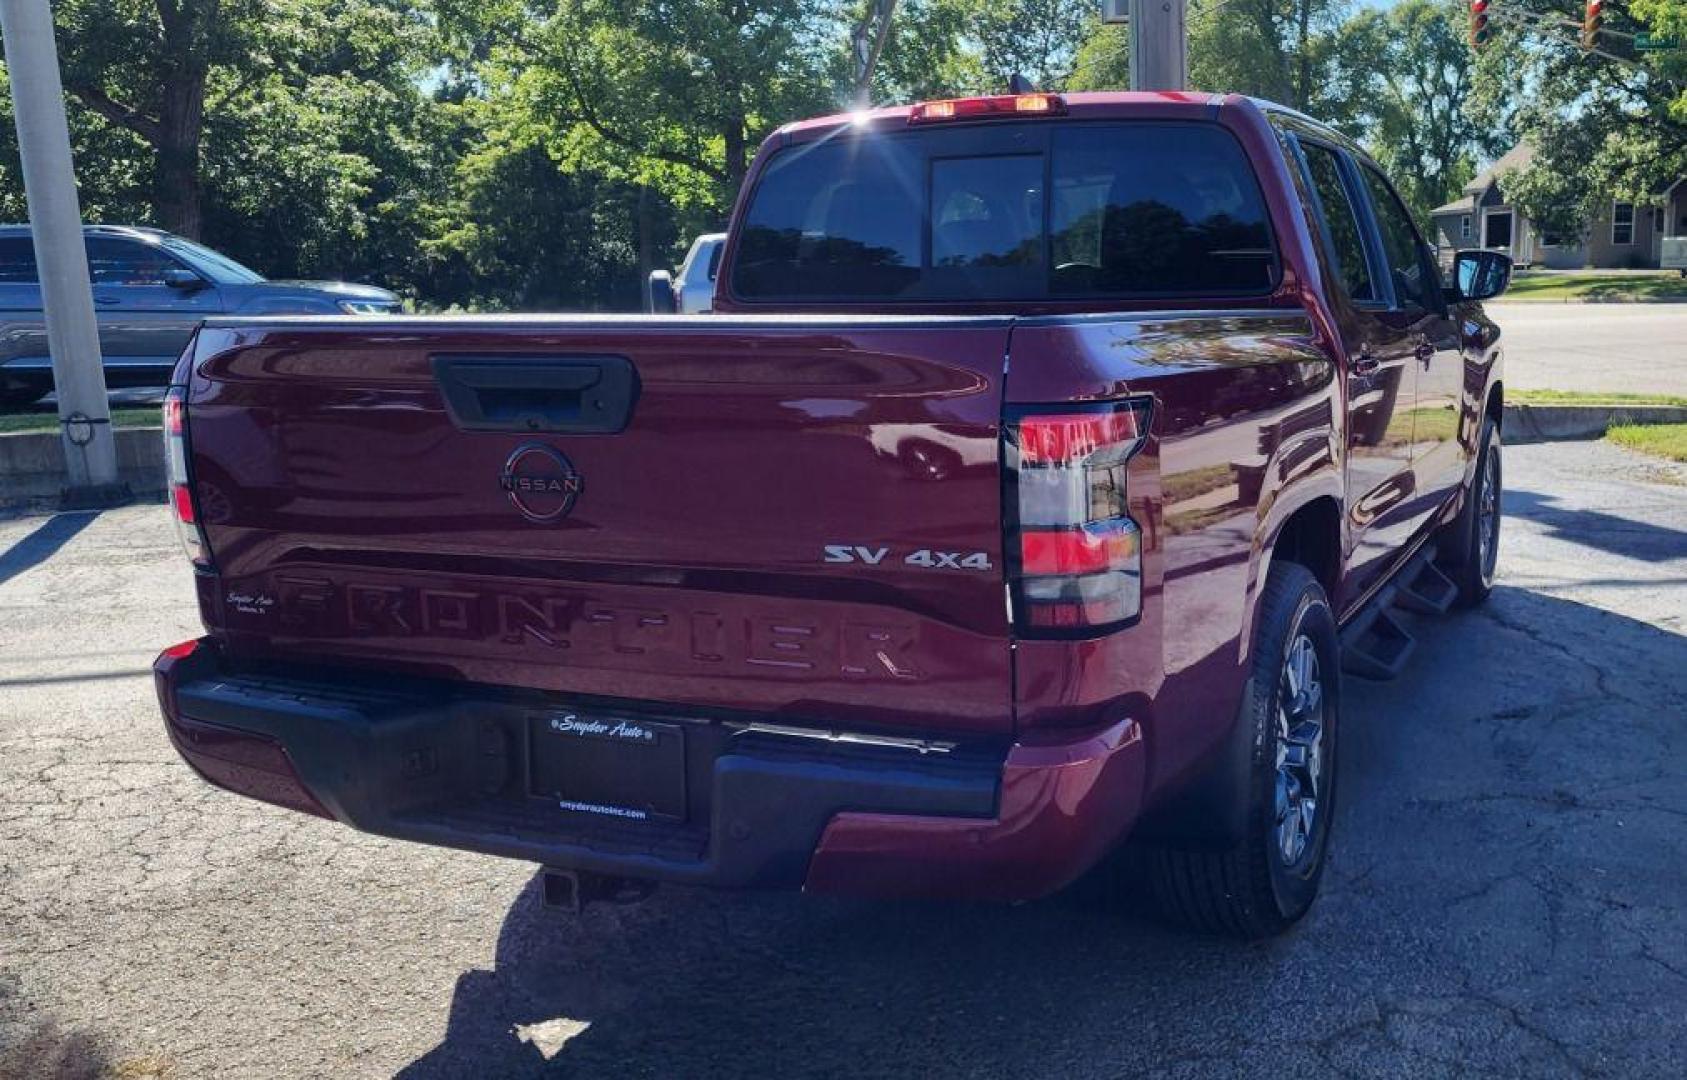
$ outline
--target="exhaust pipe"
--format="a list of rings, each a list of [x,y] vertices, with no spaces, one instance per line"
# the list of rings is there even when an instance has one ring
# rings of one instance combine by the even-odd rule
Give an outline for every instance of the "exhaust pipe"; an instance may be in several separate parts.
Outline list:
[[[636,903],[648,897],[655,889],[657,883],[568,869],[544,867],[542,871],[542,904],[545,910],[578,916],[589,902],[603,902],[620,905]]]

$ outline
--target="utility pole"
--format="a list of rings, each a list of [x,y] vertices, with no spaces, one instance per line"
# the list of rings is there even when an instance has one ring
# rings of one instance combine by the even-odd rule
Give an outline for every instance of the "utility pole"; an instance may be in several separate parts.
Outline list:
[[[1130,26],[1130,89],[1135,90],[1182,90],[1188,87],[1186,0],[1125,0]]]
[[[0,0],[0,26],[13,101],[17,134],[53,371],[68,482],[62,499],[68,509],[114,505],[128,497],[127,488],[119,482],[97,324],[95,319],[51,13],[47,0]]]

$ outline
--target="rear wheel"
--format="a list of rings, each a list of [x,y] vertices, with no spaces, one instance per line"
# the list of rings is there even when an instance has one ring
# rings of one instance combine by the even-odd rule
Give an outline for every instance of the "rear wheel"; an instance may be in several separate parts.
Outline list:
[[[1456,518],[1448,524],[1437,543],[1442,553],[1442,565],[1458,589],[1457,606],[1473,607],[1485,601],[1491,592],[1497,564],[1501,522],[1501,499],[1503,488],[1502,445],[1497,425],[1489,417],[1483,424],[1475,473],[1465,505]]]
[[[1322,587],[1309,571],[1296,563],[1278,562],[1271,567],[1263,593],[1253,656],[1252,700],[1241,715],[1252,727],[1252,751],[1248,772],[1247,823],[1243,840],[1226,850],[1162,847],[1143,851],[1154,899],[1164,914],[1195,928],[1255,940],[1281,933],[1305,914],[1316,896],[1326,860],[1335,802],[1336,746],[1340,691],[1336,624]]]

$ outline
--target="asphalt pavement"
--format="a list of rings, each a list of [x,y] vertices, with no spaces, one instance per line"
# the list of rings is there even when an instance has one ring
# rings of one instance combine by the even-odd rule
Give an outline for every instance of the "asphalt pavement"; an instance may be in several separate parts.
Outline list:
[[[1548,389],[1582,391],[1687,395],[1687,305],[1666,303],[1642,304],[1603,304],[1501,303],[1486,304],[1486,310],[1501,328],[1506,360],[1506,384],[1513,389]]]
[[[197,633],[189,572],[161,507],[0,521],[0,1076],[251,1077],[750,1077],[1679,1076],[1687,1025],[1687,469],[1659,466],[1602,443],[1510,448],[1500,583],[1486,609],[1430,622],[1405,678],[1383,686],[1348,681],[1338,826],[1324,895],[1305,922],[1281,940],[1252,947],[1180,933],[1114,910],[1101,890],[1023,906],[874,904],[784,895],[726,895],[667,887],[636,907],[593,907],[576,920],[541,910],[531,866],[381,840],[210,790],[173,756],[162,731],[146,666],[158,648]]]

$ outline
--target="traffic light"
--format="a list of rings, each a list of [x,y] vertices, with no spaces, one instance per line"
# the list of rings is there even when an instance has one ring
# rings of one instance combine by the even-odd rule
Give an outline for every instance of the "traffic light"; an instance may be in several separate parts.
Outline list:
[[[1469,42],[1473,51],[1478,50],[1485,46],[1491,38],[1493,32],[1490,28],[1488,11],[1490,0],[1471,0],[1470,9]]]
[[[1602,12],[1604,0],[1587,0],[1585,10],[1581,39],[1581,43],[1584,48],[1593,49],[1596,45],[1602,22]]]

